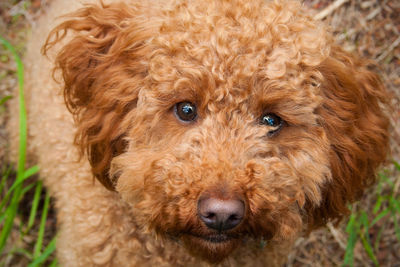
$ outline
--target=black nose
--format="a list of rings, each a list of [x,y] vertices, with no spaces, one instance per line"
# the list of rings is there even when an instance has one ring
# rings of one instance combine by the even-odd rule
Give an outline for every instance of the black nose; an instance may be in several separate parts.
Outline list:
[[[216,198],[209,197],[201,199],[198,203],[198,215],[208,228],[220,231],[226,231],[234,228],[239,225],[242,220],[244,216],[245,211],[245,207],[243,202],[237,199],[232,199],[224,200]]]

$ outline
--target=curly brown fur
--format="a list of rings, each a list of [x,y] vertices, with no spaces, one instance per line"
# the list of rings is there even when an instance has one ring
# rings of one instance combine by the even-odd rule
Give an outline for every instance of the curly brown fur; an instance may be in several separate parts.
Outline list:
[[[33,142],[46,184],[56,198],[60,221],[59,254],[60,262],[65,265],[174,265],[218,263],[225,265],[272,265],[282,263],[292,243],[298,236],[332,221],[338,221],[348,212],[347,204],[358,199],[365,188],[374,182],[376,169],[385,159],[388,149],[388,120],[385,114],[386,94],[379,77],[370,71],[366,62],[336,46],[324,26],[305,15],[299,3],[294,1],[252,1],[236,0],[170,1],[147,1],[89,4],[71,14],[52,30],[43,49],[45,53],[55,50],[55,75],[61,74],[64,100],[75,121],[71,122],[54,88],[58,86],[48,80],[31,85],[32,96],[38,94],[46,100],[57,99],[54,103],[32,104],[31,113],[37,114],[47,107],[54,112],[45,113],[45,135],[33,126]],[[203,198],[243,203],[244,212],[241,223],[231,229],[222,231],[209,228],[199,214],[199,204]],[[198,115],[191,121],[182,121],[177,114],[176,104],[187,101],[196,106]],[[283,119],[279,129],[259,123],[266,113]],[[67,133],[45,137],[57,129]],[[73,134],[81,156],[72,145]],[[41,63],[49,73],[51,64]],[[93,182],[93,176],[101,183]]]

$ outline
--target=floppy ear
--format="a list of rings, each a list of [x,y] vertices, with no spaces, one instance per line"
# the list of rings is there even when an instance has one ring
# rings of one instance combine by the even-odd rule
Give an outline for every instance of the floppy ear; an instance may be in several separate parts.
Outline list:
[[[64,83],[64,97],[67,106],[74,116],[77,126],[75,142],[80,148],[82,154],[86,153],[90,162],[94,176],[108,189],[114,190],[114,183],[109,176],[110,163],[112,158],[122,153],[126,144],[124,144],[124,136],[129,126],[126,116],[135,108],[141,81],[146,72],[146,68],[139,63],[139,59],[143,53],[144,41],[149,37],[150,33],[135,16],[136,8],[121,3],[108,5],[88,5],[74,13],[68,15],[68,19],[57,27],[51,32],[43,49],[44,53],[64,38],[68,41],[62,43],[55,61],[55,71],[60,69]]]
[[[360,197],[366,187],[375,181],[375,174],[379,165],[384,162],[389,150],[388,140],[389,136],[388,128],[389,122],[385,112],[388,97],[383,85],[378,76],[370,71],[365,63],[338,47],[333,47],[330,56],[317,68],[322,75],[321,91],[324,101],[318,112],[321,119],[320,123],[324,127],[331,145],[330,156],[330,161],[332,176],[332,181],[323,188],[323,200],[320,207],[311,209],[311,225],[316,226],[326,223],[330,219],[339,220],[343,214],[348,213],[347,204],[356,200]]]

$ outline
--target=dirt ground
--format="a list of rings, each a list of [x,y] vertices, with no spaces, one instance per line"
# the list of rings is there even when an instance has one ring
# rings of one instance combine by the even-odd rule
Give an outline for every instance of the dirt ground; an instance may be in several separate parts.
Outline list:
[[[392,130],[391,150],[394,161],[400,162],[400,6],[400,0],[331,0],[304,0],[304,4],[312,9],[316,16],[325,21],[329,25],[336,36],[336,41],[349,51],[353,51],[376,62],[377,68],[388,90],[392,94],[391,103],[394,109],[391,114]],[[338,226],[328,225],[327,229],[322,229],[313,233],[306,239],[299,239],[296,244],[297,248],[292,254],[287,266],[334,266],[341,265],[344,256],[346,240],[345,222]],[[52,0],[0,0],[0,34],[12,43],[20,54],[23,55],[27,35],[31,26],[35,24],[35,18],[40,16],[41,12]],[[393,227],[390,223],[384,227],[383,235],[376,258],[381,266],[400,266],[400,243],[395,236]],[[16,66],[10,54],[0,46],[0,99],[11,94],[12,89],[18,87],[15,75]],[[6,109],[3,104],[0,108],[0,167],[6,165],[8,145],[6,133],[4,127],[7,118]],[[374,266],[359,241],[355,248],[355,266]],[[373,188],[354,208],[362,207],[367,210],[373,206],[376,200]],[[388,172],[392,181],[398,186],[400,177],[389,168]]]

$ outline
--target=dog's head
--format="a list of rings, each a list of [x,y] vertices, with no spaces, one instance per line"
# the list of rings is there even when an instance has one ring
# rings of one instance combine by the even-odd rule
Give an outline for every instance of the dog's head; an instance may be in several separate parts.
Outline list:
[[[330,220],[339,220],[347,211],[347,204],[357,199],[366,187],[374,181],[376,168],[384,161],[388,148],[388,120],[384,113],[385,91],[378,77],[368,70],[365,63],[334,45],[323,26],[301,13],[299,3],[287,1],[202,1],[189,2],[137,3],[86,6],[56,28],[49,37],[45,50],[61,40],[69,30],[73,33],[56,58],[56,68],[61,70],[65,84],[64,93],[67,106],[75,116],[77,127],[76,142],[89,159],[94,176],[107,188],[119,192],[136,212],[136,219],[141,225],[163,237],[181,240],[192,253],[209,261],[217,262],[225,258],[240,244],[260,239],[282,241],[293,240],[300,232],[318,227]]]

